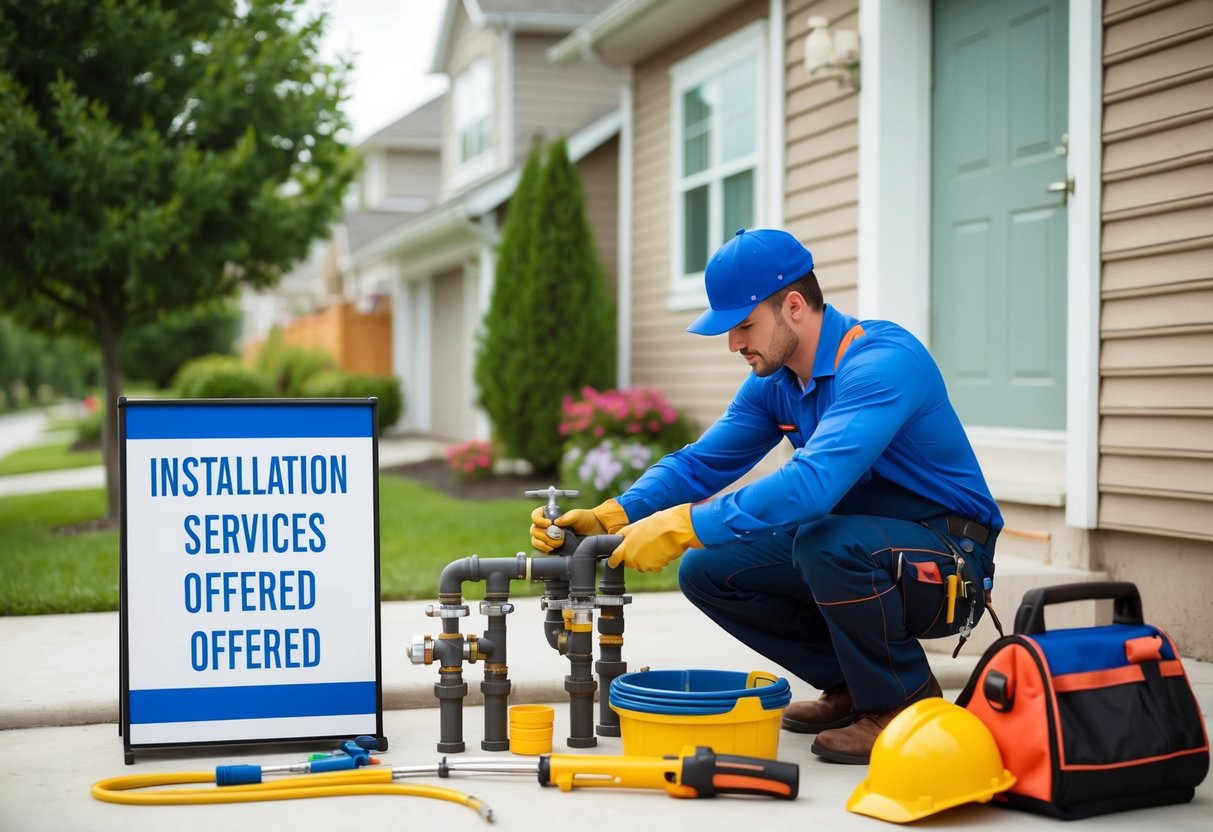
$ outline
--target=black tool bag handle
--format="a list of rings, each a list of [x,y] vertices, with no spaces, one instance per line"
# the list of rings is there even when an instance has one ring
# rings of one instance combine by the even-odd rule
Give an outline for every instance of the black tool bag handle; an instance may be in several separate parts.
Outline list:
[[[1140,594],[1135,584],[1130,582],[1101,581],[1064,584],[1032,589],[1025,593],[1015,617],[1014,630],[1015,634],[1041,634],[1047,632],[1044,611],[1045,605],[1077,601],[1110,599],[1114,601],[1113,622],[1119,624],[1144,624]]]

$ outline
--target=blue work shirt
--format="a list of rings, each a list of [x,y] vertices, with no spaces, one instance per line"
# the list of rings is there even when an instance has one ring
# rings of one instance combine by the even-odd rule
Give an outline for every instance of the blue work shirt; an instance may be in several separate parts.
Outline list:
[[[749,375],[724,414],[694,443],[661,459],[617,500],[633,521],[659,510],[691,501],[694,533],[706,548],[778,529],[791,530],[827,515],[854,486],[882,478],[958,515],[996,529],[1004,524],[960,421],[948,399],[942,375],[926,348],[910,333],[893,322],[874,320],[860,322],[865,334],[852,341],[836,371],[835,360],[842,338],[858,321],[826,305],[811,377],[803,390],[793,371],[785,367],[765,378]],[[790,460],[774,472],[732,492],[701,503],[745,474],[786,435],[795,448]]]

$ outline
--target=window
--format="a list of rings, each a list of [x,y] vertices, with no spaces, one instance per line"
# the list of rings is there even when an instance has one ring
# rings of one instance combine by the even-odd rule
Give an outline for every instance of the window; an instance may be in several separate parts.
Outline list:
[[[673,240],[670,308],[682,309],[704,306],[703,273],[710,255],[740,228],[752,228],[761,221],[765,86],[763,82],[765,21],[757,21],[675,65],[671,70],[673,154],[672,193]]]
[[[490,62],[486,56],[474,61],[456,80],[454,86],[454,120],[456,168],[460,177],[481,173],[492,165],[492,135],[493,113],[492,74]]]

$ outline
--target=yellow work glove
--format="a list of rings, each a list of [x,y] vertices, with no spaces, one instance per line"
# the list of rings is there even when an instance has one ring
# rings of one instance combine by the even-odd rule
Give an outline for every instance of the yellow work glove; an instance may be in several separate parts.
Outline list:
[[[591,535],[610,534],[617,532],[629,523],[626,513],[616,500],[610,499],[592,509],[577,509],[566,512],[554,521],[557,527],[570,529],[579,536],[583,537]],[[545,507],[538,507],[531,513],[532,523],[530,530],[532,544],[535,549],[549,553],[563,545],[564,540],[554,540],[547,536],[546,529],[553,524],[543,513]]]
[[[678,558],[689,548],[703,548],[693,529],[689,504],[683,504],[657,512],[620,530],[625,540],[610,556],[608,563],[613,568],[621,562],[631,569],[641,572],[659,571],[672,561]]]

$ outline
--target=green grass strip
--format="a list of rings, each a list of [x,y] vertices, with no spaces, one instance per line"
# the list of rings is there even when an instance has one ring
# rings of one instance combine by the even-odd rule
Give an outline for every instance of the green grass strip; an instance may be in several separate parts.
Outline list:
[[[0,476],[50,471],[100,465],[101,455],[99,450],[75,452],[71,450],[72,441],[64,441],[28,447],[17,450],[0,460]]]
[[[117,529],[67,534],[55,529],[104,517],[104,492],[100,489],[0,497],[0,616],[114,610],[118,608],[119,542]],[[474,554],[484,557],[510,557],[521,551],[529,552],[529,514],[537,503],[525,500],[466,501],[455,499],[404,477],[380,476],[380,564],[382,600],[436,599],[439,574],[448,562]],[[677,589],[676,564],[659,573],[627,573],[628,591]],[[510,588],[513,595],[541,595],[542,585],[515,581]],[[465,585],[467,598],[482,598],[483,585]]]

